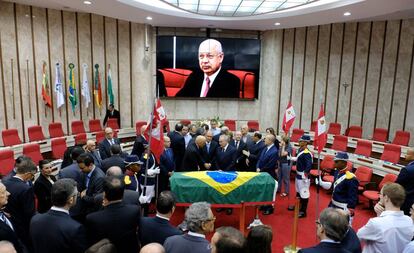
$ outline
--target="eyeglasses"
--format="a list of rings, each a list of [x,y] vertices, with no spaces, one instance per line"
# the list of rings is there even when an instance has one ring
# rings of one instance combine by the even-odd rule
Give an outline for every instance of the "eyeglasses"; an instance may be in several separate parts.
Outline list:
[[[220,54],[207,54],[203,55],[205,54],[200,54],[199,57],[200,61],[201,60],[205,58],[209,59],[213,59],[215,57],[219,55]]]

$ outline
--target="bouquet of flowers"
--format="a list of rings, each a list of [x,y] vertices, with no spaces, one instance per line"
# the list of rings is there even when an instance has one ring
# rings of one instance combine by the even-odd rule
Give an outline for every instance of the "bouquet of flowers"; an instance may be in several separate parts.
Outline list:
[[[224,125],[224,122],[221,120],[220,120],[219,116],[214,116],[214,117],[203,119],[196,121],[195,124],[197,127],[202,127],[204,125],[208,125],[210,129],[211,125],[210,127],[210,121],[213,120],[217,121],[218,125],[218,127],[220,127]]]

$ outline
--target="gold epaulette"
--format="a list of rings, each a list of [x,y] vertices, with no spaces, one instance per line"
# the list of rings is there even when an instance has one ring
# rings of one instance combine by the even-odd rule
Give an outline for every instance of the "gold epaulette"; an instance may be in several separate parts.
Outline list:
[[[357,176],[354,175],[356,174],[351,173],[353,172],[347,171],[346,171],[345,175],[346,173],[346,179],[351,179]]]
[[[129,176],[127,174],[124,178],[124,183],[127,185],[131,184],[131,181]]]

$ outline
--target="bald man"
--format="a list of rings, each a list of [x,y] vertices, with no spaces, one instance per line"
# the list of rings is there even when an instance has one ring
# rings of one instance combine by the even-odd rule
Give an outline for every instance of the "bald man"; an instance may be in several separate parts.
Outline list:
[[[176,166],[173,151],[170,147],[171,143],[170,137],[166,136],[164,138],[164,150],[160,157],[160,163],[159,188],[159,192],[161,192],[168,189],[169,187],[168,188],[169,177],[171,177],[173,172],[175,171]]]
[[[102,168],[102,160],[100,155],[97,149],[96,148],[96,144],[95,140],[87,140],[85,147],[84,146],[85,151],[91,154],[94,160],[94,164],[100,168]]]
[[[140,253],[165,253],[165,250],[161,244],[155,243],[150,243],[143,247],[140,251]]]
[[[234,98],[239,98],[240,88],[240,82],[239,78],[225,70],[222,69],[222,63],[224,58],[224,54],[221,43],[214,39],[207,39],[200,44],[198,57],[200,70],[196,70],[192,72],[186,81],[182,89],[177,93],[176,97],[211,97]]]
[[[196,171],[205,170],[207,169],[206,164],[203,159],[202,156],[202,150],[203,148],[206,144],[206,137],[199,135],[201,136],[197,136],[194,143],[190,143],[187,148],[185,152],[182,164],[181,171]]]
[[[401,169],[397,179],[396,182],[397,183],[403,186],[406,192],[406,197],[404,202],[402,206],[401,205],[401,210],[403,210],[405,215],[410,215],[410,207],[413,205],[414,201],[414,183],[413,185],[414,179],[414,148],[411,148],[407,150],[407,151],[405,159],[408,163],[406,167]]]

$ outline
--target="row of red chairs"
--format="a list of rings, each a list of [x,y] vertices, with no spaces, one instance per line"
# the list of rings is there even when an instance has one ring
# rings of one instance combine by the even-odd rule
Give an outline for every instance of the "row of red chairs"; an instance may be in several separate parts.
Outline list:
[[[255,120],[249,120],[247,123],[247,125],[250,131],[259,131],[260,129],[259,122]],[[228,120],[224,120],[224,125],[228,127],[230,131],[236,131],[236,120],[230,119],[226,119]],[[191,120],[185,119],[184,119],[179,122],[183,124],[184,125],[188,125],[192,123]]]
[[[409,145],[410,137],[410,132],[407,131],[397,130],[393,139],[392,144],[407,146]],[[373,141],[384,142],[388,142],[388,130],[383,128],[375,128],[372,139]],[[362,138],[363,130],[361,126],[350,126],[345,132],[345,136],[357,138]],[[328,130],[328,134],[339,135],[341,134],[341,123],[331,123],[329,125]],[[311,125],[311,131],[315,131],[317,123],[317,121],[313,121]]]

